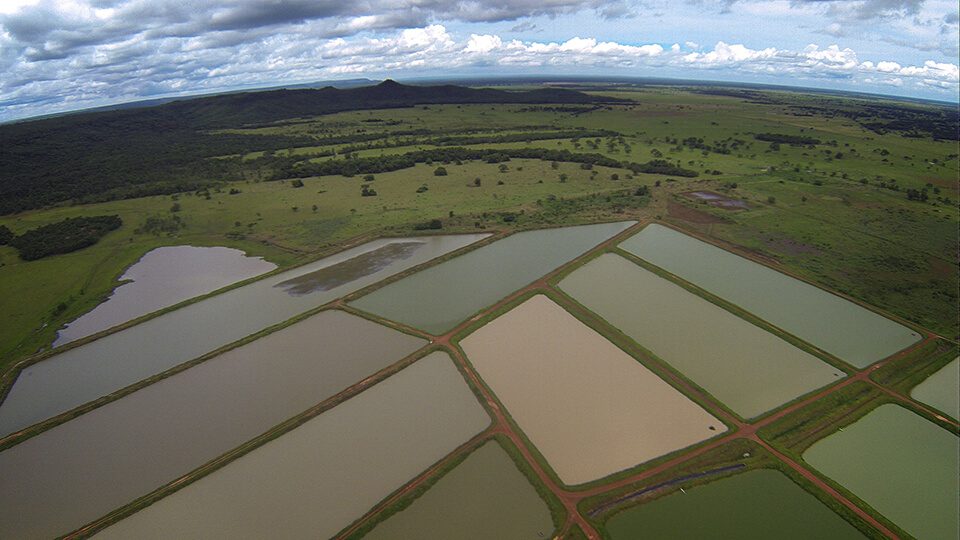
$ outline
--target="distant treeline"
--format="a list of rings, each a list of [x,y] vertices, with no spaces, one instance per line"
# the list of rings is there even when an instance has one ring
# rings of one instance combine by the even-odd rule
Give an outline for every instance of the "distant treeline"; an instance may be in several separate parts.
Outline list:
[[[821,140],[815,138],[802,136],[781,134],[769,133],[759,133],[755,135],[755,139],[766,142],[775,143],[797,145],[816,145],[821,143]]]
[[[375,86],[340,90],[333,88],[251,92],[180,100],[153,107],[93,112],[0,125],[0,216],[70,200],[90,201],[174,192],[214,182],[243,179],[243,168],[239,160],[207,159],[211,157],[316,145],[316,139],[308,136],[246,135],[216,131],[221,129],[273,124],[280,121],[345,111],[408,107],[424,104],[495,103],[543,104],[587,104],[620,101],[561,89],[546,89],[518,92],[450,86],[412,87],[390,81]]]
[[[105,215],[101,216],[69,218],[62,221],[42,226],[10,239],[9,244],[17,249],[21,258],[28,261],[39,259],[50,255],[72,252],[97,243],[107,233],[118,228],[123,224],[120,217],[116,215]]]
[[[350,176],[388,172],[414,167],[417,163],[438,162],[449,162],[479,160],[489,163],[500,163],[512,159],[536,159],[550,161],[579,163],[585,165],[624,168],[636,173],[660,174],[687,177],[696,177],[699,173],[678,166],[666,160],[653,160],[645,163],[623,162],[596,153],[574,153],[567,150],[556,150],[539,148],[489,149],[477,149],[458,147],[453,147],[409,152],[403,154],[364,158],[329,160],[316,163],[305,161],[289,162],[281,166],[273,176],[273,180],[335,175]]]

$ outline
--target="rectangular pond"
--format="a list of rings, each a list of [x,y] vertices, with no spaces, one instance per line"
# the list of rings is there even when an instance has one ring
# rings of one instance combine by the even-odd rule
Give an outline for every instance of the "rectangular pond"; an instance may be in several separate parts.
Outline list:
[[[748,311],[782,329],[861,369],[919,341],[922,337],[915,331],[834,294],[664,226],[651,224],[619,246],[625,250]]]
[[[351,303],[355,307],[420,329],[435,335],[441,335],[483,308],[490,305],[557,268],[631,226],[636,222],[621,222],[520,232],[451,260],[412,275],[377,290]]]
[[[440,479],[408,507],[379,524],[363,538],[374,540],[409,539],[520,540],[552,537],[553,525],[549,508],[503,448],[495,441],[490,441],[472,453],[459,465]]]
[[[957,358],[930,376],[914,388],[910,393],[911,397],[935,408],[951,416],[956,419],[960,419],[960,358]]]
[[[397,273],[470,244],[488,235],[433,236],[376,240],[323,259],[243,286],[189,305],[59,354],[25,368],[19,375],[7,397],[0,406],[0,436],[11,433],[93,400],[204,354]],[[392,246],[398,244],[416,243],[419,247],[398,253]],[[303,284],[312,275],[313,287]]]
[[[687,487],[684,492],[678,491],[658,499],[628,508],[616,514],[606,522],[605,529],[613,540],[625,540],[639,538],[674,539],[706,538],[755,540],[860,539],[865,538],[856,528],[780,472],[770,469],[760,469],[743,473],[696,487]]]
[[[772,334],[624,258],[614,254],[604,254],[575,271],[561,281],[559,288],[702,387],[743,418],[753,418],[811,391],[844,377],[845,373]]]
[[[203,538],[207,539],[330,538],[367,512],[370,508],[488,426],[490,419],[448,356],[437,351],[369,389],[101,532],[98,536],[105,538]]]
[[[912,536],[922,539],[955,539],[960,537],[958,514],[960,507],[960,490],[957,483],[960,478],[960,440],[957,436],[899,405],[883,404],[853,424],[818,441],[803,453],[803,460],[842,485]]]
[[[395,362],[424,345],[425,341],[339,311],[325,311],[107,404],[0,453],[0,509],[17,519],[0,521],[0,538],[54,537],[69,532],[181,476]]]
[[[598,479],[710,438],[726,430],[725,425],[631,357],[574,317],[545,296],[536,295],[463,339],[460,344],[479,374],[565,484],[574,485]]]

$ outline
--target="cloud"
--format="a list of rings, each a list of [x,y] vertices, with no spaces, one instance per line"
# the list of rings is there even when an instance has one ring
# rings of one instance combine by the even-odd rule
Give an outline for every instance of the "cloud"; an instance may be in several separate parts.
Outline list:
[[[683,11],[684,27],[660,29],[661,20],[648,15],[667,5],[666,0],[367,0],[352,2],[325,0],[207,0],[196,6],[177,0],[0,0],[0,119],[122,100],[358,75],[381,76],[475,74],[481,71],[604,72],[620,75],[696,77],[776,81],[849,81],[850,87],[899,85],[903,92],[956,98],[956,0],[897,1],[857,0],[840,5],[834,1],[742,0],[727,4],[733,15],[716,16],[717,3],[680,4],[709,14],[704,19]],[[823,28],[826,13],[837,19],[822,31],[831,36],[829,43],[800,48],[755,35],[752,43],[710,36],[737,35],[745,19],[816,21],[816,28]],[[860,59],[854,49],[864,49],[848,38],[874,26],[897,30],[878,36],[874,43],[890,43],[886,48],[870,47],[870,60]],[[801,43],[818,42],[825,34],[808,31]],[[573,21],[580,36],[556,35]],[[603,34],[628,27],[629,40]],[[554,29],[550,39],[534,39],[545,27]],[[608,17],[633,18],[623,25],[609,24]],[[698,27],[707,20],[718,28],[707,33]],[[887,54],[910,47],[911,54]],[[720,24],[729,19],[736,32]],[[648,34],[665,40],[640,40]],[[844,47],[831,44],[843,37]]]

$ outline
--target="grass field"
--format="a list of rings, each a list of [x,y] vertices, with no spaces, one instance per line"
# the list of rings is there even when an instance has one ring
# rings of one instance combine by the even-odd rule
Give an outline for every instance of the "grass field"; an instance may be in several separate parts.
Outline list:
[[[814,282],[836,289],[953,339],[960,331],[956,315],[958,268],[957,149],[955,143],[867,130],[851,118],[828,111],[857,108],[857,100],[768,91],[764,101],[698,93],[676,88],[655,87],[639,90],[604,90],[603,95],[634,100],[631,104],[563,108],[525,105],[435,105],[398,109],[348,112],[229,130],[234,133],[311,136],[318,144],[271,152],[280,159],[340,159],[348,149],[365,158],[429,148],[424,142],[452,135],[478,138],[573,129],[613,130],[621,136],[478,143],[479,148],[544,148],[597,154],[635,163],[660,158],[701,173],[693,179],[641,174],[599,166],[590,171],[574,163],[514,159],[502,165],[478,162],[425,164],[377,175],[371,183],[359,176],[307,178],[299,189],[287,181],[268,181],[276,167],[254,144],[246,154],[219,158],[235,162],[246,181],[224,183],[209,192],[190,193],[51,208],[0,217],[0,223],[18,233],[69,217],[119,213],[125,225],[88,249],[30,262],[21,261],[12,247],[0,246],[0,371],[51,343],[58,327],[89,310],[109,294],[125,268],[155,246],[184,244],[233,246],[285,267],[318,257],[350,239],[363,236],[409,233],[418,224],[440,218],[444,231],[507,229],[632,217],[658,217],[747,248]],[[720,191],[751,204],[748,211],[730,212],[692,201],[681,194],[694,188]],[[174,202],[186,226],[173,234],[135,233],[149,216],[171,217]],[[757,133],[800,135],[820,139],[816,146],[772,146],[753,137]],[[377,135],[372,141],[324,145],[323,138]],[[907,201],[905,189],[928,189],[927,202]],[[650,197],[631,195],[640,185],[650,187]],[[378,196],[361,197],[363,184],[371,185]],[[433,175],[440,164],[449,172],[445,177]],[[315,157],[325,151],[337,151],[337,157]]]

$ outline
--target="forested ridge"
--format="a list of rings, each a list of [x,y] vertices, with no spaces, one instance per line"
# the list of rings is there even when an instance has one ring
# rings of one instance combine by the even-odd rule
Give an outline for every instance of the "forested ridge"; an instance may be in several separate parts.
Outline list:
[[[616,101],[569,90],[548,88],[519,92],[451,86],[408,86],[388,81],[375,86],[347,89],[332,88],[264,91],[204,97],[173,102],[153,107],[82,113],[0,126],[0,216],[69,200],[89,202],[192,190],[212,182],[239,179],[236,165],[226,160],[206,159],[211,157],[316,144],[311,136],[247,135],[217,131],[226,128],[268,124],[284,120],[354,110],[410,107],[427,104],[511,103],[527,104],[552,103],[581,104]]]

